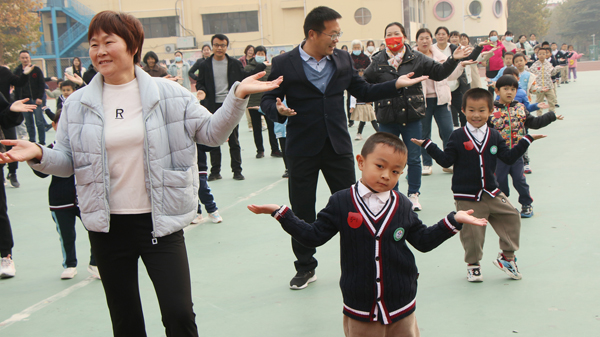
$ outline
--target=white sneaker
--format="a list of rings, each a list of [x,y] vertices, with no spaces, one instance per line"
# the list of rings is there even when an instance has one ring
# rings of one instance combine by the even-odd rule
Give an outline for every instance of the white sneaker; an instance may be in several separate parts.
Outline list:
[[[353,139],[357,140],[361,140],[363,139],[361,134],[359,133],[357,133],[356,137]]]
[[[15,276],[16,272],[14,261],[12,259],[10,255],[9,256],[2,258],[0,262],[0,278],[11,278]]]
[[[99,271],[97,266],[92,265],[88,265],[87,271],[90,273],[92,277],[100,280],[101,279]]]
[[[467,272],[468,272],[467,276],[467,280],[470,282],[481,282],[483,281],[483,277],[481,273],[481,266],[477,265],[468,265],[467,268]]]
[[[65,268],[61,274],[61,279],[70,279],[74,278],[77,273],[77,269],[74,267],[67,267],[69,268]]]
[[[419,202],[418,198],[420,194],[421,193],[413,193],[408,195],[408,199],[411,201],[412,205],[412,210],[415,211],[421,211],[422,209],[422,207],[420,203]]]
[[[448,168],[442,168],[442,171],[448,173],[453,173],[453,166],[452,166]]]
[[[218,212],[219,211],[216,211],[212,213],[209,213],[209,217],[213,223],[220,223],[224,220],[223,219]]]
[[[422,169],[422,175],[424,176],[431,175],[432,173],[432,166],[423,166]]]
[[[196,218],[191,221],[191,224],[196,224],[200,223],[203,219],[203,218],[202,214],[198,213]]]

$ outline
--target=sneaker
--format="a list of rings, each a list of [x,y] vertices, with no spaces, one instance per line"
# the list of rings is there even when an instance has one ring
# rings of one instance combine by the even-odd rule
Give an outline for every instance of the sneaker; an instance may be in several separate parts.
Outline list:
[[[289,178],[289,173],[287,169],[286,169],[283,175],[282,174],[282,178]]]
[[[467,268],[467,280],[470,282],[482,282],[483,278],[480,265],[468,265]]]
[[[90,273],[92,277],[99,280],[101,279],[99,271],[97,266],[92,265],[88,265],[87,271]]]
[[[0,278],[11,278],[15,276],[16,272],[14,261],[12,259],[10,255],[9,256],[2,258],[0,262]]]
[[[452,175],[453,171],[453,167],[448,167],[450,168],[442,168],[442,171],[446,173],[451,173]]]
[[[432,166],[423,166],[422,171],[422,175],[424,176],[431,175],[432,173]]]
[[[9,173],[7,177],[7,179],[12,187],[16,188],[20,187],[20,184],[17,179],[16,174],[17,173]]]
[[[203,219],[203,217],[201,213],[198,213],[196,217],[196,218],[191,221],[191,224],[196,224],[200,223]]]
[[[518,268],[516,263],[517,259],[515,255],[514,261],[508,261],[502,253],[499,253],[498,258],[493,261],[493,264],[500,269],[504,271],[507,275],[513,279],[518,280],[522,279],[522,275],[519,273]]]
[[[531,218],[534,214],[533,209],[531,205],[523,205],[522,208],[521,213],[520,211],[521,218]]]
[[[361,134],[359,133],[357,133],[356,138],[355,136],[354,140],[361,140],[363,139]]]
[[[209,220],[210,218],[213,223],[220,223],[224,220],[223,219],[218,212],[219,211],[214,211],[216,212],[209,213]]]
[[[214,174],[216,173],[212,173],[208,176],[207,181],[213,181],[217,180],[222,179],[222,176],[218,173]]]
[[[352,121],[349,121],[348,126],[349,127],[353,127],[354,125],[354,121],[350,120]]]
[[[309,283],[311,283],[317,280],[317,278],[315,274],[315,270],[311,270],[313,271],[303,272],[298,271],[294,278],[290,281],[290,288],[296,290],[298,290],[303,289],[307,287]]]
[[[233,178],[235,180],[245,180],[245,177],[240,173],[234,173]]]
[[[411,193],[413,194],[408,194],[408,199],[411,201],[412,205],[412,210],[415,211],[421,211],[422,209],[422,207],[420,203],[419,202],[418,198],[420,194],[421,193]]]
[[[527,174],[531,174],[532,172],[532,171],[529,164],[525,164],[527,165],[524,165],[524,173]]]
[[[256,154],[256,158],[259,159],[264,157],[264,152],[259,152]]]
[[[281,158],[283,157],[283,153],[281,151],[275,150],[277,151],[272,151],[271,153],[271,157]]]
[[[61,279],[70,279],[74,278],[77,273],[77,269],[74,267],[67,267],[69,268],[65,268],[61,274]]]
[[[557,103],[558,104],[555,104],[556,109],[557,108],[561,106]]]

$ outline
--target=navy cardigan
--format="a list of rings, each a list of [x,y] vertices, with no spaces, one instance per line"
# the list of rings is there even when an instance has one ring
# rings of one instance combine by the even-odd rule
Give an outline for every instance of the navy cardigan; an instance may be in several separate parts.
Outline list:
[[[343,314],[357,320],[367,322],[378,321],[384,324],[391,324],[409,315],[415,311],[418,272],[414,257],[406,242],[422,252],[430,251],[455,234],[463,225],[455,221],[453,212],[433,226],[429,227],[422,223],[412,209],[411,202],[403,195],[392,190],[390,198],[378,214],[373,214],[363,202],[355,185],[331,196],[326,207],[318,213],[316,222],[309,224],[297,218],[287,206],[283,206],[272,214],[280,223],[284,230],[304,245],[314,247],[322,245],[340,232],[341,273],[340,286],[342,292],[344,304]]]

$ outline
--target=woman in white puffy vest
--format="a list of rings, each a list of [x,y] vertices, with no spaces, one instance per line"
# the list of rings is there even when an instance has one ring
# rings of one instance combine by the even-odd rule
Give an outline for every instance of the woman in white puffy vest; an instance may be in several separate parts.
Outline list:
[[[115,336],[146,336],[138,283],[138,258],[142,258],[156,291],[167,336],[198,336],[192,304],[189,267],[182,229],[194,219],[197,207],[198,173],[196,162],[196,143],[217,147],[223,143],[244,114],[249,94],[271,90],[281,83],[281,78],[271,82],[257,81],[265,73],[259,73],[233,85],[221,109],[213,115],[200,105],[194,95],[176,83],[160,78],[153,78],[136,65],[140,59],[144,35],[141,22],[129,14],[105,11],[94,16],[88,30],[89,55],[99,74],[84,88],[77,91],[65,102],[56,137],[56,146],[52,150],[26,141],[1,141],[6,145],[13,145],[12,150],[0,155],[0,163],[28,160],[32,168],[45,173],[65,177],[75,174],[82,221],[88,230],[93,253],[96,258],[105,291]]]

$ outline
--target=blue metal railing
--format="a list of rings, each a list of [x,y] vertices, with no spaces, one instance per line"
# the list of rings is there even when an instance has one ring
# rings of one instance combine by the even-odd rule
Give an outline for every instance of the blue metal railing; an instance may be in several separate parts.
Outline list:
[[[86,6],[80,3],[79,1],[75,0],[66,0],[67,5],[64,7],[69,8],[71,8],[81,16],[86,18],[87,19],[87,23],[89,26],[89,23],[93,17],[96,13]],[[55,1],[63,1],[61,0],[52,0]]]
[[[54,54],[53,41],[48,41],[50,42],[41,42],[39,46],[35,46],[35,44],[29,45],[28,47],[30,50],[32,55],[50,55]]]
[[[70,44],[75,40],[79,40],[83,34],[87,33],[88,26],[85,25],[79,22],[77,22],[72,26],[64,33],[59,37],[59,48],[62,52]]]

